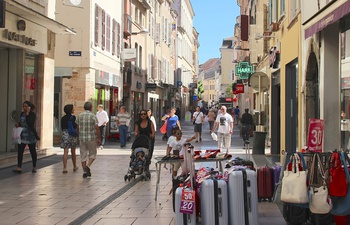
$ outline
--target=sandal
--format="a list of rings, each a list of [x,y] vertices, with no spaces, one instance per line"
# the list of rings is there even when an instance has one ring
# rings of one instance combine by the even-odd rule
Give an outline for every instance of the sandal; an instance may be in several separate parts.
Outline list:
[[[65,169],[61,172],[63,173],[67,173],[69,172]]]
[[[73,168],[73,170],[74,172],[78,170],[80,168],[77,166]]]

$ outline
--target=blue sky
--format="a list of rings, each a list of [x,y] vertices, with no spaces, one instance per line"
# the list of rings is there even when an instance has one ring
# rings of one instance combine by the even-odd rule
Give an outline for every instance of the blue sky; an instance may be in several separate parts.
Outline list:
[[[220,53],[219,48],[221,47],[223,39],[233,36],[234,32],[234,26],[236,22],[236,18],[239,14],[239,8],[237,4],[237,0],[190,0],[195,14],[193,24],[195,28],[199,34],[199,42],[200,46],[198,51],[199,59],[199,63],[201,64],[205,62],[211,58],[220,58]]]

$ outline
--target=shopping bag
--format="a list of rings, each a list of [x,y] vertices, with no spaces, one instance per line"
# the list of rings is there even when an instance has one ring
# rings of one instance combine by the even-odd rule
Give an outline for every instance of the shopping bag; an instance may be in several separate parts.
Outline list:
[[[167,132],[167,128],[166,130],[167,126],[167,121],[161,126],[160,131],[162,134],[166,134]]]
[[[23,129],[23,127],[14,127],[13,130],[12,136],[13,144],[21,144],[21,133]]]

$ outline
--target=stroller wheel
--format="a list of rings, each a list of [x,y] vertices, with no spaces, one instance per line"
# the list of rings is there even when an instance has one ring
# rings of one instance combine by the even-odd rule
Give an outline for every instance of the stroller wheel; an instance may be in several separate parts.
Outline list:
[[[130,181],[131,177],[131,175],[128,176],[128,181]]]
[[[128,177],[126,174],[124,177],[124,181],[125,181],[129,178]]]
[[[133,176],[134,180],[136,177],[136,175],[134,173]]]
[[[145,178],[144,175],[141,175],[141,180],[142,182]]]

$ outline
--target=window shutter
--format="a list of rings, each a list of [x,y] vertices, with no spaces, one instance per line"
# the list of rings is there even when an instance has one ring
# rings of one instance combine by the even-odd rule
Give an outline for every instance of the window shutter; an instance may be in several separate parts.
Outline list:
[[[119,22],[116,22],[117,26],[117,56],[120,57],[121,53],[121,26]]]
[[[156,26],[157,26],[156,29],[156,42],[159,43],[160,41],[160,23],[157,23]]]
[[[111,25],[110,16],[111,15],[107,14],[106,19],[107,19],[106,34],[106,49],[109,53],[110,52],[111,38],[110,36],[111,32]]]
[[[115,55],[116,51],[116,21],[117,20],[113,19],[112,24],[112,53],[111,51],[112,55]]]
[[[101,34],[102,40],[102,44],[101,48],[104,50],[105,49],[106,41],[106,15],[105,10],[102,10],[102,36]]]
[[[98,36],[99,30],[99,7],[96,3],[95,6],[95,35],[94,42],[95,46],[98,46],[98,38],[99,34]]]

